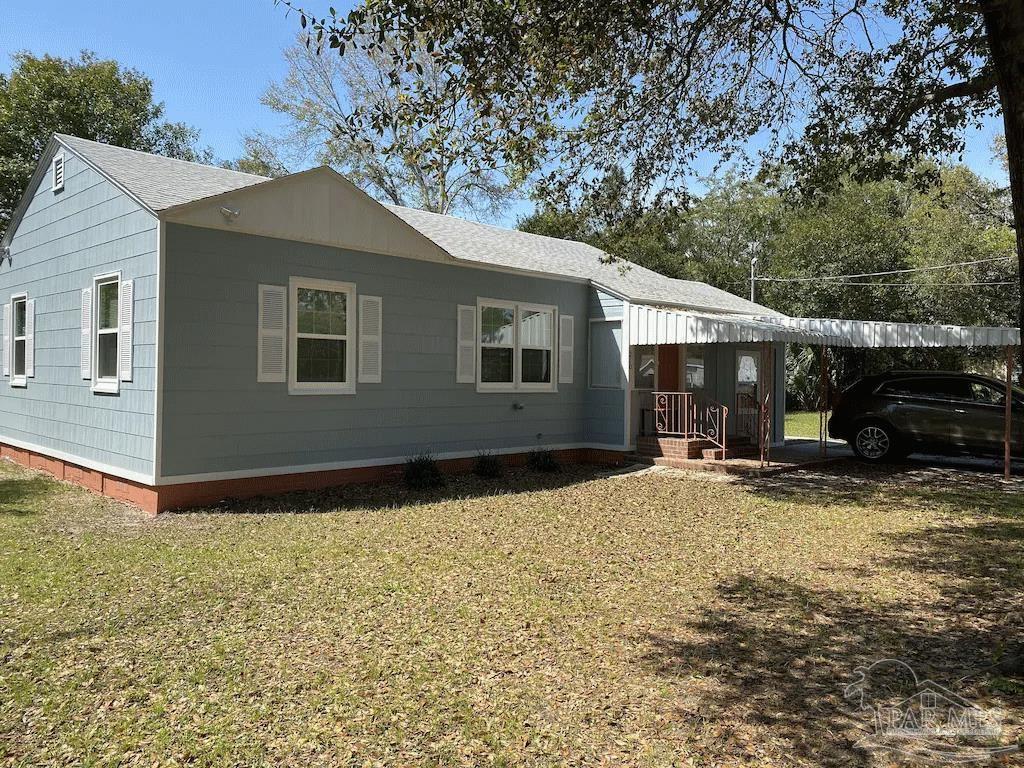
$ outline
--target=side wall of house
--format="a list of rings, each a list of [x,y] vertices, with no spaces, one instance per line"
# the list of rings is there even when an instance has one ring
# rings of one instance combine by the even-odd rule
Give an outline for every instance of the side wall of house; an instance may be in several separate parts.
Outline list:
[[[624,427],[623,414],[625,403],[626,371],[622,370],[622,345],[626,343],[622,331],[624,312],[624,300],[599,290],[591,289],[589,297],[589,321],[585,343],[588,357],[586,374],[590,383],[594,384],[595,373],[590,366],[601,366],[609,376],[613,368],[619,371],[619,386],[590,387],[587,394],[586,439],[590,442],[605,444],[622,444]],[[600,332],[596,332],[595,323],[601,323]]]
[[[53,192],[49,172],[32,191],[29,205],[11,241],[12,263],[0,266],[0,304],[9,302],[12,294],[24,292],[35,302],[34,330],[35,374],[23,388],[9,386],[9,377],[0,382],[0,441],[141,481],[153,473],[158,244],[156,219],[71,152],[65,149],[65,189]],[[120,271],[122,280],[134,280],[133,378],[121,383],[119,394],[94,394],[90,381],[82,378],[80,365],[82,289],[91,287],[95,276]]]
[[[166,225],[165,359],[161,475],[167,484],[211,473],[243,474],[401,459],[428,450],[438,456],[487,450],[506,451],[613,441],[609,448],[622,446],[622,392],[593,410],[605,393],[594,394],[588,387],[587,346],[590,288],[585,285],[173,224]],[[357,294],[383,297],[382,383],[358,383],[355,395],[290,395],[285,383],[257,383],[257,313],[259,284],[288,285],[291,276],[355,282]],[[557,392],[479,393],[474,384],[456,384],[457,305],[475,305],[480,297],[555,305],[575,318],[573,384],[559,383]]]

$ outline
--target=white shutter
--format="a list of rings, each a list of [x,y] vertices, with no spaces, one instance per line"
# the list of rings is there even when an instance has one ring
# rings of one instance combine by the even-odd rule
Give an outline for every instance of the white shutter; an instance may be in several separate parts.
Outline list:
[[[457,316],[457,364],[456,383],[475,383],[476,355],[476,307],[468,305],[459,305]]]
[[[286,316],[286,286],[260,285],[258,304],[258,361],[257,382],[282,383],[286,381],[286,357],[285,350]]]
[[[34,368],[34,331],[35,299],[28,299],[25,303],[25,309],[26,313],[25,322],[25,373],[26,377],[34,377],[35,373]]]
[[[570,315],[559,315],[558,351],[558,383],[573,383],[574,354],[574,318]]]
[[[134,306],[133,295],[133,281],[129,280],[121,282],[119,297],[120,301],[119,312],[119,376],[121,381],[131,381],[133,376],[133,310]]]
[[[8,303],[3,306],[3,375],[9,378],[11,370],[11,363],[13,354],[11,325],[12,321],[12,305]]]
[[[359,342],[358,355],[358,381],[368,383],[380,383],[382,379],[382,297],[360,295],[358,301],[359,310],[358,317],[359,326],[358,331]]]
[[[92,343],[91,329],[92,315],[91,289],[87,288],[82,290],[81,317],[80,359],[81,377],[88,380],[92,379],[91,359]]]

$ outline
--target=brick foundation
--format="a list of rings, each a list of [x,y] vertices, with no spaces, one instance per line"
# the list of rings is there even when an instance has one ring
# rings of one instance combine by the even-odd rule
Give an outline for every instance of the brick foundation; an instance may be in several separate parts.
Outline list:
[[[402,464],[222,480],[153,486],[121,478],[30,451],[0,443],[0,457],[30,468],[46,472],[59,479],[78,485],[96,493],[136,506],[151,514],[217,502],[227,498],[249,498],[300,490],[315,490],[351,484],[400,481],[404,468]],[[618,466],[624,463],[626,454],[622,452],[594,449],[568,449],[553,451],[560,462]],[[470,472],[474,458],[438,460],[440,469],[448,475]],[[509,466],[520,466],[526,463],[528,453],[499,456]]]

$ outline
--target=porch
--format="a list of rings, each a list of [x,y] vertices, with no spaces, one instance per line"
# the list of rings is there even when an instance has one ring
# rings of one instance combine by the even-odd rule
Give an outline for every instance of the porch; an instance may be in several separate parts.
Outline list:
[[[637,458],[660,464],[714,468],[720,464],[726,471],[763,470],[775,464],[774,472],[814,464],[846,455],[845,446],[830,445],[826,432],[832,395],[824,361],[829,347],[1004,347],[1007,356],[1004,473],[1010,475],[1011,387],[1014,348],[1020,344],[1020,329],[1003,327],[970,327],[784,317],[776,316],[757,318],[699,313],[632,304],[628,313],[628,430]],[[785,346],[788,342],[822,346],[820,435],[818,441],[801,441],[789,446],[785,439]]]

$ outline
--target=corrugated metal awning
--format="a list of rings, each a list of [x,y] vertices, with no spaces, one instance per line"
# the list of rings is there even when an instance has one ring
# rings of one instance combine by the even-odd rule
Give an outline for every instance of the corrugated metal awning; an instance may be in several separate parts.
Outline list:
[[[997,347],[1016,346],[1020,344],[1020,328],[1000,326],[966,326],[860,321],[814,318],[765,317],[763,321],[789,328],[823,333],[828,336],[840,336],[849,341],[847,345],[862,348],[929,348],[993,346]]]
[[[785,326],[767,319],[736,315],[703,313],[653,307],[641,305],[630,305],[629,328],[629,345],[675,344],[734,343],[770,341],[845,346],[851,345],[843,337],[831,335],[823,331]]]
[[[630,305],[629,312],[629,345],[770,342],[790,342],[817,345],[868,348],[899,347],[929,348],[993,346],[1002,347],[1019,345],[1021,336],[1018,327],[937,325],[776,316],[753,317],[736,315],[693,312],[640,305]]]

